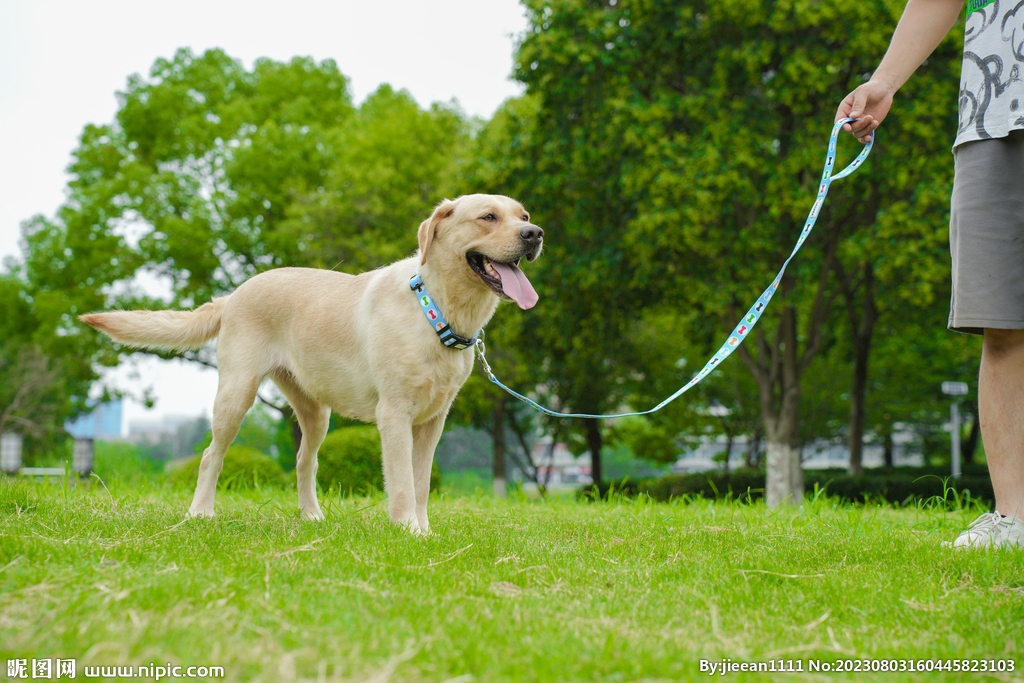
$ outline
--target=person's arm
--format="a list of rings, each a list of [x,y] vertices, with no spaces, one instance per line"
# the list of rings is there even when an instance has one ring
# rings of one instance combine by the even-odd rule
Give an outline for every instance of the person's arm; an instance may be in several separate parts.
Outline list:
[[[891,106],[895,92],[903,85],[945,37],[958,19],[964,0],[909,0],[895,31],[886,54],[869,81],[861,85],[843,99],[838,108],[835,119],[848,118],[858,118],[855,123],[844,125],[843,130],[850,132],[863,143],[870,141],[872,133],[885,118]]]

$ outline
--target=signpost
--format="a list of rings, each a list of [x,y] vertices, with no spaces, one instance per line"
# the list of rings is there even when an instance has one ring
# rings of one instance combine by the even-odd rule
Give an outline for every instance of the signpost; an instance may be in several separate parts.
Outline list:
[[[968,386],[965,382],[945,381],[941,385],[942,393],[954,397],[951,404],[950,415],[951,453],[951,472],[953,479],[959,480],[961,476],[960,431],[960,421],[957,401],[956,397],[968,394]]]
[[[17,474],[21,468],[22,435],[14,432],[4,432],[0,437],[0,471],[7,474]]]
[[[93,468],[94,450],[94,439],[90,438],[77,438],[74,440],[73,455],[73,470],[83,477],[87,479]]]

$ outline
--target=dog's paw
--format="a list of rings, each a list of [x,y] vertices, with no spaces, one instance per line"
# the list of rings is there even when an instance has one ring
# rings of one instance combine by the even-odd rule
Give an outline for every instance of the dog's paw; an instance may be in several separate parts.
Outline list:
[[[212,508],[189,508],[187,519],[213,519],[215,516],[214,509]]]
[[[420,525],[418,519],[414,514],[398,517],[392,515],[392,521],[395,525],[407,529],[413,536],[419,536],[424,535],[424,530]]]
[[[322,511],[318,507],[314,509],[305,509],[300,512],[300,516],[303,521],[325,521],[326,518]]]

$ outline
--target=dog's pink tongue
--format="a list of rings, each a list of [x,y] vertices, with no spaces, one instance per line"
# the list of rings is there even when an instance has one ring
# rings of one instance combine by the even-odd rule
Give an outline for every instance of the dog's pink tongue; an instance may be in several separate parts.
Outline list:
[[[501,278],[503,292],[517,303],[520,308],[525,310],[533,307],[539,301],[539,296],[523,272],[517,266],[510,264],[505,264],[492,261],[491,265],[497,271]]]

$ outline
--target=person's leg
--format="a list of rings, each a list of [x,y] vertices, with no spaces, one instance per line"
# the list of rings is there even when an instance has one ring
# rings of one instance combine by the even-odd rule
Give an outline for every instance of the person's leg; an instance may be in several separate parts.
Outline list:
[[[979,417],[986,457],[995,495],[996,510],[1003,515],[1014,515],[1024,520],[1024,330],[985,328],[979,382]]]
[[[1020,178],[1024,176],[1024,131],[1013,131],[1004,138],[981,140],[960,145],[954,151],[955,167],[950,219],[950,249],[952,264],[952,290],[949,329],[984,335],[979,386],[979,420],[998,512],[980,514],[950,545],[954,547],[1024,546],[1024,194],[1020,190]]]

